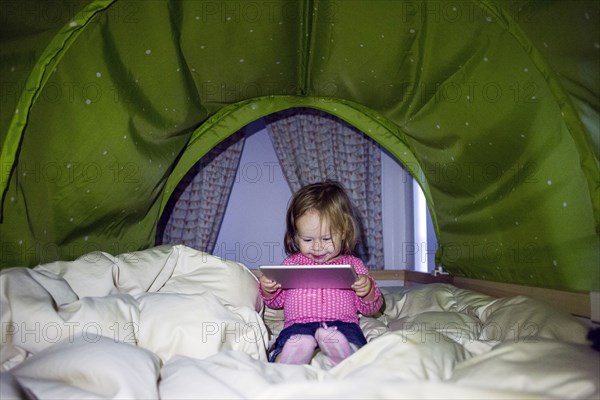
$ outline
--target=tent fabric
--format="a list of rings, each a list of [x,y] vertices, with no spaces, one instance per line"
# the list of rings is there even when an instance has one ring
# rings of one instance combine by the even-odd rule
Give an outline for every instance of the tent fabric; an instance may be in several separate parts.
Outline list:
[[[117,254],[153,246],[158,219],[180,179],[211,148],[256,118],[293,107],[313,107],[342,118],[375,140],[407,167],[422,187],[430,209],[439,245],[437,261],[453,275],[576,291],[600,290],[599,70],[599,2],[580,1],[324,1],[313,0],[254,2],[232,1],[2,1],[0,83],[2,87],[0,122],[2,209],[0,266],[31,265],[75,257],[96,250]]]

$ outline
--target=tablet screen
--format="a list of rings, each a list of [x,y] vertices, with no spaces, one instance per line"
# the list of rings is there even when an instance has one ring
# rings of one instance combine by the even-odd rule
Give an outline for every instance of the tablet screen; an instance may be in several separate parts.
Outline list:
[[[326,288],[351,289],[351,285],[359,278],[351,265],[342,264],[344,265],[293,265],[263,266],[259,267],[260,271],[269,278],[276,281],[281,284],[283,289],[296,288]]]

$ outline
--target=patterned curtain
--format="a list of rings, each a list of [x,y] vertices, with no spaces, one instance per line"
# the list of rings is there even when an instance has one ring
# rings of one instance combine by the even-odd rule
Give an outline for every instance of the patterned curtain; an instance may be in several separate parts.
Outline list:
[[[359,221],[361,234],[357,253],[369,269],[384,269],[381,186],[381,151],[376,143],[360,131],[332,115],[314,109],[299,108],[282,111],[264,118],[284,174],[293,192],[307,184],[330,179],[337,180],[345,186],[354,204]]]
[[[177,244],[182,244],[211,254],[214,249],[225,210],[236,174],[244,143],[244,129],[228,138],[215,147],[192,167],[177,186],[158,226],[157,243],[162,244],[172,243]]]

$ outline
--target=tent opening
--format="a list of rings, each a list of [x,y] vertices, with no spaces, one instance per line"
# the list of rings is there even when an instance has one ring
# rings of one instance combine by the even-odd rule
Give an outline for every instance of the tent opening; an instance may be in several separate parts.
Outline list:
[[[292,192],[305,183],[325,179],[334,179],[343,182],[356,202],[378,208],[374,210],[358,207],[362,234],[361,244],[357,251],[371,269],[407,269],[428,272],[434,270],[437,241],[425,197],[419,185],[397,159],[362,132],[337,117],[315,109],[289,109],[254,121],[227,138],[196,163],[179,183],[162,215],[156,238],[157,243],[182,243],[227,259],[238,261],[251,268],[267,264],[277,264],[285,258],[283,243],[285,212]]]

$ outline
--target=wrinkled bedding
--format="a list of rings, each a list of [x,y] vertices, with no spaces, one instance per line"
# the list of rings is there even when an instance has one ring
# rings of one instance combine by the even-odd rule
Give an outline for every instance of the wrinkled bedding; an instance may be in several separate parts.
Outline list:
[[[105,253],[91,253],[73,262],[56,262],[31,269],[13,268],[0,272],[1,329],[0,368],[0,398],[157,398],[174,399],[197,398],[495,398],[599,398],[600,355],[589,347],[586,338],[588,326],[576,318],[524,296],[497,299],[442,283],[410,288],[383,289],[386,304],[378,316],[360,319],[369,344],[333,368],[321,353],[307,366],[268,364],[267,350],[283,324],[281,311],[264,308],[257,293],[256,276],[242,265],[179,246],[164,246],[114,257]]]

